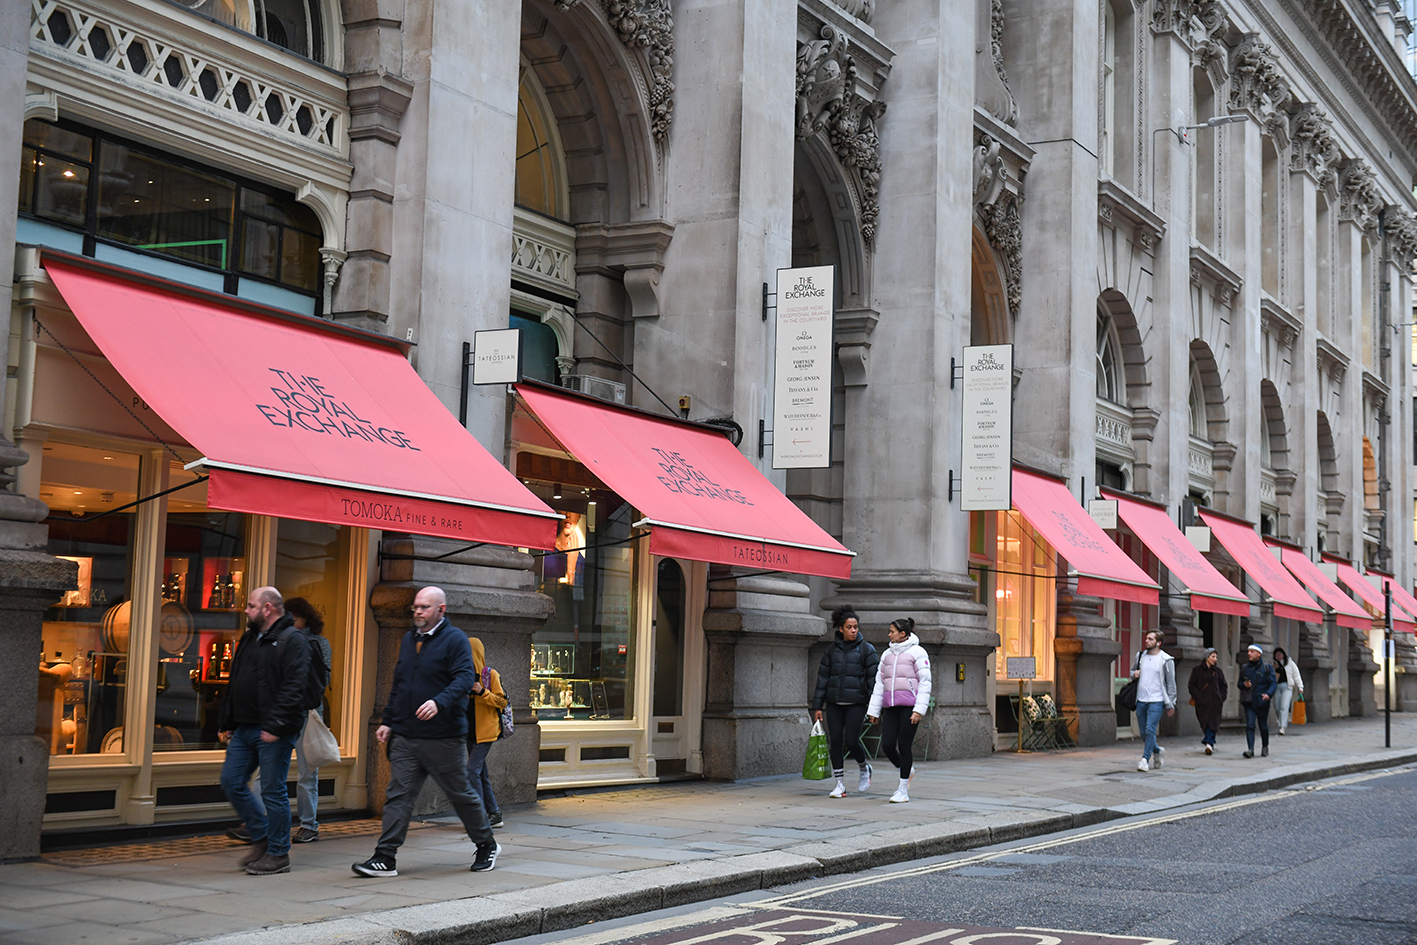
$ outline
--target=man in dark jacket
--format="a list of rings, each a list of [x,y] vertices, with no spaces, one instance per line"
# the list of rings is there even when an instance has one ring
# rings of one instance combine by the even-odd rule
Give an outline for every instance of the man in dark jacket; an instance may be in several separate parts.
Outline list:
[[[1255,730],[1259,728],[1262,742],[1261,757],[1269,756],[1269,735],[1268,720],[1272,698],[1277,690],[1277,679],[1272,667],[1263,661],[1263,650],[1258,644],[1251,644],[1247,651],[1248,662],[1241,667],[1239,679],[1240,698],[1245,710],[1248,748],[1242,755],[1246,758],[1254,757]]]
[[[412,610],[415,629],[404,634],[392,684],[376,739],[388,745],[390,772],[383,812],[383,829],[372,858],[351,867],[358,876],[397,877],[395,856],[404,841],[418,794],[430,774],[443,790],[477,849],[471,871],[493,870],[499,851],[480,799],[472,791],[468,780],[466,746],[468,697],[477,679],[467,635],[445,619],[446,596],[438,587],[425,587],[416,594]]]
[[[245,610],[248,628],[237,647],[221,712],[220,738],[228,743],[220,781],[226,796],[247,827],[253,844],[239,861],[249,875],[267,875],[289,872],[290,810],[287,783],[294,741],[302,732],[306,716],[305,689],[310,657],[305,635],[293,629],[293,618],[285,614],[282,595],[272,586],[252,590]],[[248,787],[251,776],[259,767],[262,796],[257,798]]]

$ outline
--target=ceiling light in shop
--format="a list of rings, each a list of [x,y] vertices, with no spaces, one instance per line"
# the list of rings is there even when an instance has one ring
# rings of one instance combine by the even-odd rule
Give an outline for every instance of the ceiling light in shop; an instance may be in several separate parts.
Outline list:
[[[553,492],[552,499],[562,499],[562,487],[560,483],[555,483],[553,487]]]

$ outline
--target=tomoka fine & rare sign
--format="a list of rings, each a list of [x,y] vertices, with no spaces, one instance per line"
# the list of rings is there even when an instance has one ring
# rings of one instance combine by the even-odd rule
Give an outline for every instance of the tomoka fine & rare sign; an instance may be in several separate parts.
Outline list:
[[[834,266],[778,270],[775,389],[774,394],[772,464],[774,469],[830,467],[831,460],[831,380],[833,349]]]
[[[964,349],[962,427],[961,506],[964,511],[1009,510],[1012,504],[1012,388],[1013,378],[1012,345],[969,346]]]

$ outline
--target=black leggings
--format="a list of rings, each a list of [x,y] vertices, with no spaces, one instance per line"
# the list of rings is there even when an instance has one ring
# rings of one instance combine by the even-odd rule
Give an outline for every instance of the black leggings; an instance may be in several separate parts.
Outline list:
[[[829,703],[824,706],[824,715],[828,730],[830,759],[833,770],[838,771],[843,768],[845,751],[849,751],[850,755],[861,765],[866,764],[866,752],[861,740],[861,729],[867,706],[863,704],[844,705]]]
[[[910,778],[913,762],[912,745],[919,723],[911,723],[910,717],[914,711],[913,706],[882,707],[880,716],[881,732],[881,749],[890,761],[899,768],[901,779]]]

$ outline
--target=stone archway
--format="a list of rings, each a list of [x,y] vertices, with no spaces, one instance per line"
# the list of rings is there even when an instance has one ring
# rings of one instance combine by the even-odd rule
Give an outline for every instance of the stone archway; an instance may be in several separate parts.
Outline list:
[[[1007,295],[1007,284],[1003,267],[984,232],[976,225],[971,230],[971,344],[1006,344],[1013,342],[1013,330]]]

